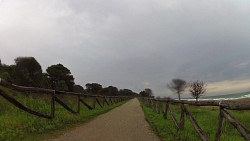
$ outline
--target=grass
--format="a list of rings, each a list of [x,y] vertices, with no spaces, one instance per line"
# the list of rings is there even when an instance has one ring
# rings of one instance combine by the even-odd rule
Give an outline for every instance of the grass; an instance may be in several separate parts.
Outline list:
[[[95,110],[89,110],[81,104],[80,114],[73,114],[69,112],[60,105],[56,104],[55,117],[53,120],[46,119],[35,116],[21,110],[17,108],[11,104],[6,100],[0,96],[0,141],[19,140],[23,140],[27,138],[27,136],[31,136],[39,134],[43,134],[60,129],[64,129],[70,126],[85,122],[91,119],[96,116],[106,112],[122,104],[122,103],[117,104],[113,104],[108,106],[107,105],[102,108],[97,104]],[[26,106],[32,109],[46,114],[50,114],[50,96],[45,94],[31,93],[22,93],[11,90],[0,86],[0,88],[6,92],[11,95],[20,102]],[[77,105],[77,98],[68,96],[60,96],[60,98],[76,111]],[[91,104],[91,99],[84,99],[87,103]]]
[[[148,121],[152,128],[159,136],[163,141],[196,141],[201,140],[198,135],[195,131],[192,125],[186,116],[185,117],[185,121],[184,130],[180,131],[177,131],[177,129],[174,124],[174,123],[171,118],[169,113],[168,111],[167,119],[163,118],[162,114],[158,114],[151,108],[147,106],[143,103],[141,101],[141,105],[145,114],[146,120]],[[192,106],[187,106],[187,107],[194,117],[200,126],[209,137],[210,140],[214,140],[217,128],[219,109],[213,108],[200,107]],[[224,119],[223,126],[222,134],[220,139],[222,140],[229,141],[244,141],[244,139],[234,127]],[[250,121],[249,123],[250,115],[250,111],[229,111],[232,115],[233,116],[238,120],[248,129],[250,129]],[[172,104],[170,105],[175,115],[178,120],[180,119],[180,106],[176,104]]]

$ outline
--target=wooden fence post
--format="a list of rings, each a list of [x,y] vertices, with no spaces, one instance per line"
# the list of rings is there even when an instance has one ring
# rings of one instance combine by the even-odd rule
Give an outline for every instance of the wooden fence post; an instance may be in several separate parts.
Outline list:
[[[169,111],[172,119],[174,123],[178,129],[183,130],[184,126],[185,116],[189,119],[192,125],[197,133],[203,141],[209,141],[209,139],[205,132],[203,131],[185,105],[185,104],[199,106],[219,106],[220,108],[220,112],[218,118],[218,122],[216,134],[215,139],[215,141],[219,141],[220,139],[221,134],[223,125],[223,120],[225,119],[231,124],[235,127],[245,140],[249,140],[250,141],[250,131],[241,123],[233,117],[225,110],[223,109],[236,110],[249,110],[250,108],[250,104],[245,102],[246,103],[233,103],[229,101],[229,102],[225,103],[221,103],[221,101],[203,101],[199,102],[187,101],[181,100],[183,101],[179,101],[171,99],[162,99],[162,100],[150,98],[141,98],[142,101],[151,108],[158,113],[162,110],[163,116],[166,120],[167,116],[167,112]],[[170,102],[177,103],[179,103],[181,108],[181,113],[180,122],[177,122],[177,121],[171,108],[169,105]],[[162,108],[161,102],[166,102],[164,109],[160,109]]]
[[[158,104],[157,108],[158,106],[158,110],[157,111],[159,115],[161,112],[162,107],[161,102],[158,102],[157,106]]]
[[[40,117],[46,118],[48,119],[52,119],[51,115],[47,115],[33,110],[25,106],[19,102],[14,98],[10,96],[4,92],[0,89],[0,96],[1,96],[9,102],[18,108],[24,111],[37,116]]]
[[[223,120],[222,108],[220,106],[220,111],[218,117],[218,124],[216,134],[215,141],[219,141],[220,139],[221,134],[222,130]]]
[[[144,98],[146,102],[146,104],[148,107],[150,103],[148,98]]]
[[[105,106],[105,97],[101,97],[102,101],[102,105]]]
[[[109,103],[106,97],[104,97],[104,99],[107,104],[108,106],[109,104]]]
[[[236,128],[241,135],[241,136],[245,138],[245,140],[249,141],[250,139],[250,131],[247,131],[249,130],[245,127],[237,120],[233,117],[226,111],[222,109],[221,110],[224,118]]]
[[[184,127],[185,117],[184,118],[185,114],[184,104],[181,104],[180,106],[181,110],[181,114],[179,126],[180,130],[183,130]]]
[[[101,108],[104,106],[102,105],[101,104],[101,103],[98,98],[99,97],[96,97],[96,101]]]
[[[154,104],[154,109],[157,113],[157,102],[154,98],[153,102],[154,100],[153,104],[154,102],[153,106]]]
[[[92,106],[95,110],[96,104],[96,97],[94,97],[92,98],[93,102],[93,106]]]
[[[95,109],[92,107],[82,99],[80,99],[80,102],[86,107],[90,110],[91,110]]]
[[[80,96],[81,95],[77,96],[78,100],[78,106],[77,113],[80,114]]]
[[[62,106],[67,110],[72,113],[76,114],[78,112],[76,111],[75,111],[64,102],[56,96],[55,97],[55,101]]]
[[[172,120],[173,120],[175,125],[176,125],[176,126],[179,131],[179,125],[175,117],[173,112],[172,111],[170,106],[168,107]]]
[[[55,115],[55,89],[53,93],[51,93],[51,118],[54,119]]]
[[[167,100],[165,107],[163,115],[164,119],[167,119],[167,113],[169,106],[169,102]]]
[[[109,98],[110,103],[113,104],[112,98]]]
[[[200,127],[197,123],[193,116],[192,115],[185,106],[184,104],[183,107],[185,110],[185,114],[186,112],[187,116],[189,119],[194,128],[200,137],[203,141],[209,141],[209,139],[207,135],[205,133]]]
[[[157,102],[154,98],[154,109],[157,113],[158,105],[157,107]]]

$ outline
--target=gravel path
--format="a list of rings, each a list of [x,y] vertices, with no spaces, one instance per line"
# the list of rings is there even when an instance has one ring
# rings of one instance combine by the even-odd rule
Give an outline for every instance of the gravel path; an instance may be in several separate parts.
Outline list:
[[[89,122],[66,133],[59,138],[50,140],[51,141],[159,141],[159,138],[151,131],[149,126],[144,117],[144,114],[137,99],[132,99],[126,103],[121,106],[110,111],[104,114],[99,116],[93,120]]]

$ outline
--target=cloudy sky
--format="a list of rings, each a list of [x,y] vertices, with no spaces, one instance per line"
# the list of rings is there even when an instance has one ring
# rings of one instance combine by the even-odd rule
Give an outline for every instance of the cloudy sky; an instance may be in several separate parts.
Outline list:
[[[97,82],[105,86],[113,85],[119,88],[128,88],[138,92],[147,87],[151,88],[156,95],[172,95],[172,92],[167,90],[166,85],[173,78],[180,78],[188,81],[201,80],[208,83],[207,95],[223,94],[250,90],[250,0],[149,0],[37,0],[0,0],[0,57],[3,63],[8,64],[13,64],[16,57],[21,56],[34,56],[42,66],[44,71],[49,66],[53,64],[61,63],[70,69],[75,78],[76,83],[83,85],[89,82]]]

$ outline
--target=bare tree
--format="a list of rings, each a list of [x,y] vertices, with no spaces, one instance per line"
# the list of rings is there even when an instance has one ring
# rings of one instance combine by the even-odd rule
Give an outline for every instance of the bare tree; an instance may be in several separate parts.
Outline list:
[[[192,96],[196,99],[196,103],[198,100],[198,98],[202,96],[206,91],[206,84],[202,81],[198,81],[199,80],[189,83],[189,91]]]
[[[186,84],[187,84],[185,80],[179,79],[172,79],[172,81],[168,84],[167,85],[168,88],[172,91],[178,94],[178,98],[180,101],[180,94],[185,90],[186,86]]]

